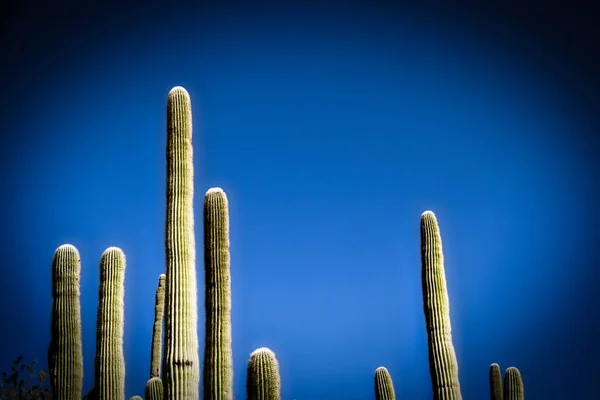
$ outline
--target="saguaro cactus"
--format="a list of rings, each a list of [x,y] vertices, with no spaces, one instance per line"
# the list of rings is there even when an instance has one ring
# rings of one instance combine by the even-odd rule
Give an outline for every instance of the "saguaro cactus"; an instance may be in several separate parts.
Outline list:
[[[160,274],[158,281],[158,285],[155,296],[155,314],[153,327],[151,351],[151,357],[150,378],[156,377],[160,377],[161,367],[162,345],[162,332],[164,308],[165,290],[166,274]]]
[[[452,342],[449,303],[445,275],[441,236],[437,220],[433,212],[427,211],[422,214],[420,226],[421,236],[422,284],[424,309],[428,339],[429,364],[434,400],[462,400],[458,376],[458,366]]]
[[[247,400],[280,400],[280,383],[279,366],[274,353],[269,348],[260,348],[251,353],[247,368],[246,384]]]
[[[163,385],[161,379],[157,377],[154,377],[149,379],[146,385],[145,390],[145,400],[163,400]]]
[[[233,377],[231,335],[231,297],[228,204],[226,194],[219,188],[212,188],[207,191],[204,201],[204,247],[205,269],[205,306],[206,324],[205,329],[204,374],[203,383],[205,400],[233,400]]]
[[[123,352],[124,314],[124,283],[126,264],[125,256],[121,249],[113,246],[104,251],[101,258],[100,269],[99,303],[97,317],[95,372],[95,388],[98,400],[125,400],[125,364]]]
[[[80,400],[82,395],[83,373],[82,339],[81,328],[80,297],[80,276],[81,266],[79,252],[75,247],[69,244],[65,244],[56,249],[52,264],[52,290],[53,302],[52,311],[51,340],[48,355],[48,363],[53,400]]]
[[[522,378],[520,371],[514,367],[510,367],[506,369],[504,377],[504,400],[524,400],[524,388]]]
[[[193,200],[193,163],[191,103],[189,95],[183,87],[175,87],[169,92],[167,106],[167,188],[166,193],[167,201],[165,238],[166,260],[165,331],[165,341],[163,363],[163,381],[166,400],[195,400],[199,398],[199,377],[200,379],[197,327],[197,294],[195,260],[195,246]]]
[[[500,367],[497,363],[490,364],[489,372],[490,400],[503,400],[502,385],[502,377]]]
[[[375,370],[375,392],[376,400],[395,400],[396,398],[392,380],[391,376],[388,371],[385,367],[381,366]]]

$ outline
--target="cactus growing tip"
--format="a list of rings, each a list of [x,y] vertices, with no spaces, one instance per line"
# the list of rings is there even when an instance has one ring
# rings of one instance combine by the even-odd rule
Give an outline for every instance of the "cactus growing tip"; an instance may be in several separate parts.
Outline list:
[[[428,217],[434,217],[435,219],[435,213],[434,215],[433,211],[428,210],[424,212],[423,212],[421,216],[421,218]]]
[[[266,347],[262,347],[255,350],[251,353],[251,357],[252,356],[259,354],[270,354],[274,355],[274,352],[268,348]]]
[[[209,189],[208,189],[206,193],[206,194],[213,193],[222,193],[224,192],[222,188],[218,187],[213,187]]]

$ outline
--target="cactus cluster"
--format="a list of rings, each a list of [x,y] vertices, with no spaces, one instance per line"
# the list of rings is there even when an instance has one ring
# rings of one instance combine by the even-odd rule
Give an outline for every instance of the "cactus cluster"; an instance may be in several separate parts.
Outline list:
[[[144,390],[145,400],[198,400],[200,375],[197,329],[196,253],[194,229],[194,178],[192,138],[192,113],[190,97],[183,87],[175,87],[168,93],[167,114],[165,256],[165,273],[159,276],[154,303],[155,316],[152,331],[150,374]],[[203,399],[208,400],[233,400],[233,364],[231,342],[231,281],[228,198],[221,188],[211,188],[205,194],[203,216],[205,288],[205,342],[203,366]],[[440,229],[435,215],[429,210],[422,214],[420,221],[423,305],[427,333],[430,373],[434,400],[461,400],[457,361],[452,342],[449,300],[447,291]],[[80,400],[82,395],[83,369],[80,306],[79,300],[81,263],[78,250],[67,243],[56,250],[52,264],[52,293],[53,297],[51,339],[48,355],[53,400]],[[95,400],[125,400],[125,364],[123,353],[124,284],[126,265],[125,253],[117,247],[110,247],[101,255],[94,382],[91,397]],[[263,347],[251,352],[246,371],[246,400],[281,400],[281,383],[277,358],[271,349]],[[490,400],[523,400],[523,385],[520,372],[512,366],[506,370],[503,383],[499,365],[491,364],[489,372]],[[396,394],[391,376],[385,366],[375,369],[374,380],[376,400],[396,400]],[[129,400],[141,400],[141,396],[133,396]]]

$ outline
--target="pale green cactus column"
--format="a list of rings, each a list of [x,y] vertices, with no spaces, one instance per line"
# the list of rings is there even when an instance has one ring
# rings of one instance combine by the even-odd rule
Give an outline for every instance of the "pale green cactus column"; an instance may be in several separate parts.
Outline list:
[[[65,244],[56,249],[52,264],[52,291],[53,301],[52,310],[51,341],[48,354],[48,364],[53,400],[80,400],[82,395],[83,371],[82,338],[80,304],[80,275],[81,267],[79,251],[71,244]]]
[[[374,381],[375,385],[375,392],[376,400],[396,400],[395,392],[391,376],[388,371],[385,367],[381,366],[375,370],[375,377]]]
[[[153,328],[151,350],[151,357],[150,378],[155,377],[160,377],[161,367],[162,345],[162,333],[164,309],[166,275],[162,273],[159,277],[155,297],[155,314]]]
[[[204,400],[233,400],[233,375],[231,337],[231,292],[230,269],[228,199],[221,188],[212,188],[207,191],[204,201],[204,248],[205,270],[205,306],[206,324],[205,329],[204,376],[203,382],[204,390]]]
[[[197,327],[197,295],[193,199],[194,192],[193,177],[192,120],[191,103],[189,95],[183,87],[175,87],[169,92],[167,106],[167,186],[166,195],[167,199],[165,243],[166,255],[165,333],[163,365],[163,380],[165,400],[199,400],[199,384],[200,376]]]
[[[503,400],[502,385],[502,377],[500,367],[497,363],[490,364],[489,372],[490,400]]]
[[[163,400],[163,385],[161,379],[157,377],[154,377],[149,379],[146,385],[145,390],[145,400]]]
[[[97,400],[125,400],[125,364],[123,350],[124,316],[124,284],[126,265],[126,259],[122,250],[116,247],[109,247],[102,255],[100,265],[100,276],[99,299],[97,318],[95,369],[95,388],[97,395]]]
[[[516,367],[510,367],[506,369],[504,377],[504,400],[524,400],[524,388],[521,373]]]
[[[422,214],[420,226],[421,236],[422,284],[424,309],[428,339],[429,365],[434,400],[462,400],[458,376],[458,366],[452,342],[449,303],[445,275],[441,236],[437,220],[433,212],[427,211]]]
[[[275,355],[269,348],[260,348],[252,352],[247,366],[246,387],[247,396],[245,400],[281,400],[281,396],[279,365]]]

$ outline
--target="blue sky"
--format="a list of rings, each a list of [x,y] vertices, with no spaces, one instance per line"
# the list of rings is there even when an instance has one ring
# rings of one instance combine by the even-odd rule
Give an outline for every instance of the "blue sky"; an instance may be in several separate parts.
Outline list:
[[[232,317],[235,397],[244,399],[245,364],[254,348],[271,347],[280,361],[283,399],[373,399],[373,371],[382,364],[390,370],[399,398],[428,399],[431,393],[420,280],[419,217],[427,209],[435,211],[442,230],[455,347],[464,399],[487,396],[487,369],[492,362],[521,369],[528,399],[589,396],[586,386],[600,371],[591,354],[599,355],[592,338],[600,332],[593,303],[599,298],[590,285],[599,278],[589,254],[595,239],[595,169],[591,148],[595,121],[578,106],[578,78],[557,55],[529,37],[516,42],[517,34],[441,13],[358,8],[278,8],[237,11],[206,8],[203,12],[126,14],[73,31],[64,30],[28,53],[29,61],[9,84],[13,100],[3,112],[4,191],[2,240],[7,269],[0,286],[5,328],[0,335],[0,362],[7,367],[19,353],[45,364],[50,334],[50,265],[55,247],[68,242],[79,248],[82,261],[81,295],[85,372],[84,393],[92,387],[99,256],[107,246],[121,246],[127,257],[124,342],[127,395],[142,394],[149,370],[154,295],[158,275],[164,272],[166,97],[172,86],[183,85],[191,94],[194,119],[195,199],[199,310],[200,356],[203,348],[202,200],[207,188],[221,186],[229,197],[231,229]],[[547,368],[560,372],[561,379],[548,378]]]

